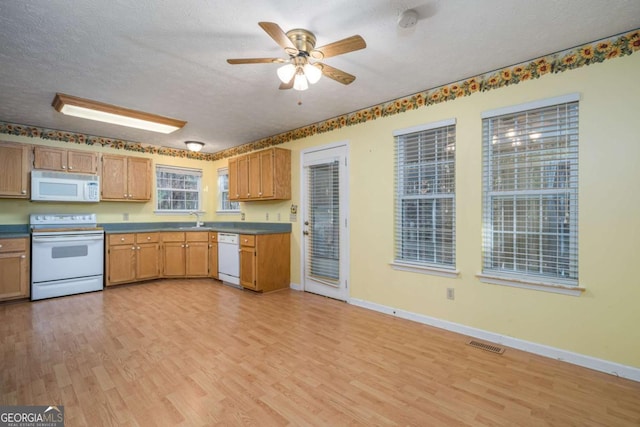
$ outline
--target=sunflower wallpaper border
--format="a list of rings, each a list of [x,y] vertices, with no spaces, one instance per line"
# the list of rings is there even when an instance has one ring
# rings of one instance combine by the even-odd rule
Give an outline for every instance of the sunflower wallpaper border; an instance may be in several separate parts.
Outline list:
[[[0,122],[0,134],[32,137],[78,144],[95,145],[135,152],[214,161],[273,146],[377,119],[429,106],[467,96],[539,78],[545,75],[562,72],[620,57],[629,55],[640,50],[640,28],[619,35],[613,36],[511,66],[489,72],[383,103],[238,146],[215,153],[195,153],[187,150],[175,149],[147,144],[18,124]]]

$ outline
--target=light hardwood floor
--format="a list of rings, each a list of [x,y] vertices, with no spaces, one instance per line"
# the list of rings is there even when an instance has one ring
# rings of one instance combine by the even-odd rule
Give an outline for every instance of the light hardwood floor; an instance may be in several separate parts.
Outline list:
[[[640,384],[512,349],[499,356],[466,345],[466,337],[306,293],[287,290],[263,295],[234,289],[209,280],[166,280],[109,289],[102,292],[0,306],[0,405],[65,405],[66,426],[156,426],[244,425],[265,426],[302,425],[529,426],[640,426]]]

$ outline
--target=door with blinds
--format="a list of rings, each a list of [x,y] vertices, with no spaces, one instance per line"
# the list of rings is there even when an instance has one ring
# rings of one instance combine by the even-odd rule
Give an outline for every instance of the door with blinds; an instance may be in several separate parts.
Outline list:
[[[303,176],[302,190],[302,199],[303,243],[302,247],[303,271],[303,287],[306,291],[345,301],[348,297],[347,279],[348,275],[347,250],[348,246],[347,219],[347,144],[338,144],[306,151],[302,153]]]

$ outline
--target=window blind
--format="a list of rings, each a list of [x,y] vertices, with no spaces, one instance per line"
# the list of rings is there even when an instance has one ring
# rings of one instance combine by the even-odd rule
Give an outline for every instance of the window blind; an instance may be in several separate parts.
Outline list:
[[[455,265],[455,121],[439,122],[437,127],[412,128],[408,133],[395,132],[395,186],[396,190],[395,211],[395,262],[454,269]]]
[[[559,284],[577,284],[578,274],[578,102],[574,101],[483,118],[483,271],[503,275],[542,277]]]
[[[309,267],[308,272],[309,276],[328,285],[337,286],[339,278],[340,242],[340,204],[339,181],[339,164],[337,160],[332,162],[308,166],[306,167],[308,191],[308,210],[310,218],[307,257]]]

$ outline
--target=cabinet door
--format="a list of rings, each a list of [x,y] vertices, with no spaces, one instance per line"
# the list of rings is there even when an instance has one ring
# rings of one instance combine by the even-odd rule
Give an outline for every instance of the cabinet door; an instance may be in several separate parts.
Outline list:
[[[34,169],[42,169],[58,171],[67,171],[67,151],[62,149],[52,148],[48,147],[36,146],[34,150]]]
[[[104,154],[102,157],[101,195],[101,199],[108,200],[128,200],[127,175],[127,161],[125,156],[108,155]]]
[[[240,200],[249,198],[249,194],[248,172],[249,168],[248,161],[248,156],[242,156],[237,159],[237,191],[239,195]]]
[[[151,199],[151,159],[134,157],[128,157],[128,196],[129,200],[134,200],[145,201]]]
[[[159,243],[142,243],[136,245],[136,278],[139,280],[150,279],[159,277],[160,273],[160,247]]]
[[[80,173],[97,174],[98,154],[93,152],[69,150],[67,157],[68,162],[67,165],[67,170],[71,172]]]
[[[6,300],[29,297],[29,262],[27,253],[13,252],[15,253],[0,253],[0,300]]]
[[[209,277],[213,278],[218,279],[218,243],[209,243]]]
[[[260,198],[272,198],[275,196],[274,185],[274,150],[267,150],[259,153],[260,155],[260,181],[261,183]]]
[[[28,198],[30,193],[28,185],[29,165],[29,146],[16,144],[0,143],[0,197],[17,198]]]
[[[252,247],[248,247],[240,246],[240,285],[246,288],[257,290],[256,286],[255,265],[255,249]]]
[[[257,199],[261,197],[261,187],[260,178],[261,174],[260,169],[260,156],[257,152],[252,154],[248,155],[248,198],[253,199]]]
[[[209,274],[209,242],[192,242],[188,241],[186,244],[186,276],[191,277],[207,277]]]
[[[119,245],[109,246],[108,250],[107,269],[107,286],[115,284],[131,282],[135,280],[135,262],[136,252],[134,244],[127,244],[125,245]]]
[[[236,158],[228,159],[228,200],[239,200],[238,183],[238,163]]]
[[[168,277],[185,277],[185,242],[165,242],[163,245],[163,276]]]

